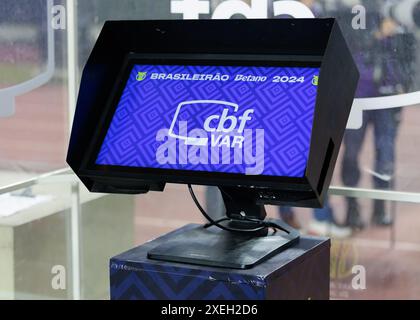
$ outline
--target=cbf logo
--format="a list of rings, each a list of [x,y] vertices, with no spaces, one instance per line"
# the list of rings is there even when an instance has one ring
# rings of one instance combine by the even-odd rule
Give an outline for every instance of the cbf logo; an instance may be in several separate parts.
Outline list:
[[[138,72],[136,76],[136,80],[139,82],[145,80],[147,75],[147,72]]]
[[[169,128],[162,129],[157,133],[156,140],[159,144],[156,153],[156,159],[158,163],[164,165],[171,164],[194,165],[202,165],[207,164],[222,165],[236,164],[243,168],[245,174],[259,175],[264,171],[264,130],[258,128],[258,122],[255,118],[255,110],[251,108],[242,108],[237,104],[229,101],[209,100],[193,100],[179,103],[170,124]]]
[[[254,109],[248,109],[244,111],[242,115],[238,115],[239,111],[239,106],[234,103],[224,101],[212,100],[196,100],[183,102],[179,104],[175,113],[173,120],[169,129],[169,136],[182,140],[188,145],[192,145],[205,146],[209,144],[209,137],[193,137],[175,133],[175,129],[179,120],[188,120],[187,118],[194,115],[189,122],[193,125],[197,125],[197,129],[204,129],[210,136],[210,143],[211,147],[225,146],[235,148],[243,148],[244,138],[243,134],[247,123],[252,120],[251,116],[254,112]],[[199,115],[207,108],[220,111],[217,113],[208,115],[206,118]],[[193,109],[199,112],[198,116]]]

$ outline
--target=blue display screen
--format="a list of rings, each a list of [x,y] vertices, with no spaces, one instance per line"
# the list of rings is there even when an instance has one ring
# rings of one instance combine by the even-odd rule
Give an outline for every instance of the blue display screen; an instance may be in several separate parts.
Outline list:
[[[134,65],[130,73],[96,160],[96,164],[100,165],[213,172],[291,177],[302,177],[306,169],[309,153],[317,91],[319,68],[305,67],[200,66],[165,65]]]

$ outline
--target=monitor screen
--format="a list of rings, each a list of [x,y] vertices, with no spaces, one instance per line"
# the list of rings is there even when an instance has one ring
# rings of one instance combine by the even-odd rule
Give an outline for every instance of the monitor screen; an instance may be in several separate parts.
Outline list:
[[[319,67],[274,66],[180,65],[133,64],[95,161],[96,165],[212,172],[246,175],[257,175],[291,177],[299,178],[304,176],[308,160],[317,93]]]

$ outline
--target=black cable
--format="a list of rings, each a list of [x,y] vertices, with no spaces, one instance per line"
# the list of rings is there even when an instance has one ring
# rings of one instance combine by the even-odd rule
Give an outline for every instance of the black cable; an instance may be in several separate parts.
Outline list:
[[[227,227],[219,223],[219,222],[227,220],[232,220],[226,217],[216,221],[212,219],[202,207],[196,197],[192,187],[191,184],[188,184],[188,188],[191,196],[194,202],[199,210],[203,215],[210,223],[210,225],[214,225],[226,231],[244,233],[253,233],[257,232],[262,231],[268,227],[263,221],[259,220],[255,220],[244,217],[244,221],[245,220],[261,224],[261,227],[259,227],[252,229],[239,229],[235,228]]]
[[[220,223],[221,222],[230,220],[230,218],[226,217],[216,220],[214,221],[218,223]],[[209,222],[203,226],[205,227],[203,228],[208,228],[214,225],[213,223]]]

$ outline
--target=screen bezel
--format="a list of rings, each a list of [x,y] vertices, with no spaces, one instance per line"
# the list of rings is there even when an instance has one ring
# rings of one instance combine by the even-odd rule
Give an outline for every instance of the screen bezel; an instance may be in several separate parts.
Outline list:
[[[96,165],[96,160],[124,90],[133,67],[140,64],[157,65],[193,65],[216,66],[239,66],[272,67],[309,67],[321,69],[322,57],[318,56],[263,55],[251,55],[203,54],[140,54],[130,53],[126,57],[104,110],[81,167],[81,174],[93,177],[108,175],[114,178],[140,179],[144,181],[154,181],[180,183],[200,183],[209,185],[238,184],[236,185],[273,187],[286,184],[307,184],[306,171],[302,177],[273,176],[265,175],[247,175],[239,173],[231,173],[185,170],[120,166],[110,165]]]

